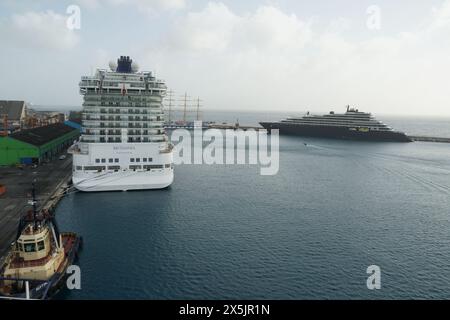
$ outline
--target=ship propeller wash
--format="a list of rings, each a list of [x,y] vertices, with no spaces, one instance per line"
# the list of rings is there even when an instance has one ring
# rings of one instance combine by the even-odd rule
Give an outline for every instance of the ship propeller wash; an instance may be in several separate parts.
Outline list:
[[[164,82],[155,78],[151,72],[138,72],[138,66],[127,56],[122,56],[115,62],[109,62],[110,70],[98,69],[94,76],[83,76],[80,83],[80,93],[84,96],[82,126],[82,132],[80,141],[73,145],[68,151],[73,154],[73,183],[76,188],[82,191],[119,191],[149,189],[160,189],[168,187],[172,183],[174,178],[172,145],[169,141],[164,128],[164,121],[163,98],[166,94],[167,88]]]

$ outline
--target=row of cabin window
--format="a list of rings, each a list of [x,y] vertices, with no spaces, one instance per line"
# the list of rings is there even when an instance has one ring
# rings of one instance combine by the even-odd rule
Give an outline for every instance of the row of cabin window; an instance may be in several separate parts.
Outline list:
[[[115,138],[109,137],[106,141],[105,137],[100,137],[99,142],[104,143],[107,141],[110,142],[122,142],[122,139],[118,137]],[[128,140],[128,142],[149,142],[151,141],[148,137],[144,137],[142,140],[140,137],[133,138],[129,137]],[[157,141],[163,141],[163,139],[157,139],[159,140],[154,140]],[[86,134],[90,134],[90,132],[86,131]]]
[[[109,158],[108,161],[108,163],[119,163],[119,158]],[[99,163],[106,163],[106,159],[104,158],[100,159],[98,158],[94,160],[96,161],[94,162]],[[141,162],[141,158],[130,158],[130,162],[137,162],[137,163]],[[142,158],[142,162],[151,162],[154,160],[151,158]]]
[[[139,163],[141,160],[141,158],[130,158],[130,162],[134,162]],[[148,159],[148,162],[152,162],[152,158],[142,158],[142,162],[147,162]]]
[[[142,169],[149,170],[154,169],[173,168],[173,164],[166,164],[164,165],[130,165],[129,168],[130,169],[134,170],[138,169]],[[85,166],[84,169],[87,170],[97,171],[101,172],[102,170],[106,170],[106,166]],[[108,166],[108,170],[111,170],[118,171],[121,169],[120,166]],[[82,171],[84,167],[80,166],[76,166],[76,170],[78,171]]]

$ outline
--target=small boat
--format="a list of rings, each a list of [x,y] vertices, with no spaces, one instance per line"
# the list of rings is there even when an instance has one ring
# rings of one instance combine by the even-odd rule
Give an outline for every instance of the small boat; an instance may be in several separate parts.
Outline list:
[[[78,251],[81,245],[81,237],[72,232],[66,232],[60,233],[54,215],[47,210],[36,211],[35,188],[33,183],[33,199],[30,203],[34,208],[21,218],[16,239],[6,257],[4,265],[0,269],[0,298],[5,299],[49,299],[58,293],[60,289],[64,287],[67,276],[66,270],[77,258]]]

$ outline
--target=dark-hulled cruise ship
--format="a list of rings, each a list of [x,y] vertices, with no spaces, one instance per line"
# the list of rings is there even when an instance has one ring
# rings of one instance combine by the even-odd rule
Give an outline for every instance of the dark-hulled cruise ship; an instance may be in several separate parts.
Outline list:
[[[347,111],[343,114],[337,114],[332,111],[328,114],[324,115],[312,115],[308,113],[301,118],[293,117],[276,122],[259,122],[263,127],[269,131],[272,129],[279,129],[280,134],[287,134],[303,136],[358,140],[377,141],[413,142],[404,132],[395,131],[390,127],[380,121],[376,120],[370,113],[361,112],[357,109],[347,106]]]

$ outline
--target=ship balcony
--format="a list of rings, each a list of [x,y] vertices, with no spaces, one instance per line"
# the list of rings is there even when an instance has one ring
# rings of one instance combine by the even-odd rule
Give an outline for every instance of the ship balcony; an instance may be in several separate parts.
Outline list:
[[[163,124],[157,125],[141,125],[137,124],[133,125],[129,124],[114,125],[108,124],[103,125],[96,123],[92,124],[85,124],[82,126],[86,129],[101,129],[105,130],[114,129],[156,129],[163,128]]]
[[[162,127],[161,129],[141,130],[128,130],[126,134],[126,135],[131,136],[153,136],[164,135],[165,130]],[[116,132],[107,130],[91,129],[87,129],[83,134],[83,135],[88,136],[122,136],[122,132]]]
[[[84,102],[83,106],[89,106],[95,108],[124,108],[122,109],[129,108],[162,108],[162,102],[159,98],[158,100],[144,101],[147,99],[124,99],[120,98],[116,99],[103,99],[99,96],[97,99],[89,97],[84,99]]]
[[[81,76],[81,80],[83,81],[85,80],[92,81],[96,80],[99,81],[100,79],[98,77],[94,76]]]
[[[141,96],[136,97],[132,94],[128,94],[124,96],[120,93],[119,88],[116,88],[117,92],[109,92],[108,94],[107,90],[102,90],[101,94],[100,95],[98,89],[96,93],[96,91],[90,91],[89,94],[84,97],[86,99],[113,99],[118,100],[116,99],[127,100],[131,99],[135,100],[137,99],[150,100],[160,100],[161,98],[160,96],[147,94],[149,93],[141,90]],[[133,91],[137,91],[137,90],[133,88],[134,89],[128,93],[136,93]],[[101,87],[104,89],[106,88]],[[119,92],[119,94],[116,93]],[[101,88],[96,88],[99,89]]]
[[[92,118],[105,119],[130,119],[130,117],[139,118],[155,119],[155,118],[164,116],[163,112],[159,113],[123,113],[119,114],[107,113],[86,113],[82,114],[83,117],[87,119],[88,117]]]
[[[98,112],[103,111],[107,113],[128,113],[132,108],[133,112],[141,112],[139,113],[148,112],[157,112],[162,109],[164,109],[164,107],[160,105],[147,105],[145,106],[136,104],[132,105],[128,104],[129,103],[123,104],[116,103],[108,104],[94,104],[84,103],[83,105],[84,109],[83,112]]]
[[[130,83],[130,87],[133,88],[145,88],[145,83]]]
[[[166,142],[168,138],[164,137],[158,138],[140,137],[128,137],[128,141],[126,142],[133,143],[151,142],[153,143],[160,142]]]
[[[164,129],[159,129],[155,130],[151,130],[133,131],[128,131],[127,134],[129,136],[154,136],[163,135],[164,133]]]
[[[132,128],[130,129],[136,128],[140,129],[142,128],[146,129],[159,128],[163,126],[162,124],[157,124],[153,123],[149,124],[145,123],[144,124],[138,123],[119,123],[109,122],[105,123],[93,122],[86,123],[86,120],[82,127],[86,128],[92,128],[107,129],[111,129]]]
[[[80,90],[84,88],[86,95],[92,95],[105,96],[113,98],[117,98],[124,97],[123,92],[121,87],[113,87],[104,85],[100,88],[96,86],[84,86],[80,85]],[[166,88],[128,88],[125,97],[136,97],[134,96],[143,97],[149,97],[154,96],[159,98],[165,94],[167,90]]]
[[[161,110],[157,110],[153,109],[154,110],[149,110],[135,111],[123,110],[118,112],[116,111],[110,110],[106,111],[86,110],[81,113],[84,115],[119,115],[123,116],[136,115],[147,115],[156,116],[165,114]]]
[[[130,123],[137,123],[141,125],[145,125],[146,124],[150,126],[156,126],[160,125],[164,123],[164,119],[162,116],[158,118],[160,119],[153,117],[145,119],[135,119],[137,118],[129,119],[130,118],[124,119],[119,119],[97,118],[83,118],[83,126],[94,125],[98,124],[101,125],[100,123],[104,123],[104,126],[107,126],[107,123],[111,123],[115,125],[119,123],[122,125],[127,125]]]
[[[82,136],[82,141],[85,143],[116,143],[125,142],[120,138],[115,138],[103,136],[90,136],[86,135],[88,136]],[[166,136],[160,135],[162,136],[135,136],[131,137],[131,136],[128,137],[126,142],[133,143],[134,142],[138,143],[143,142],[167,142],[168,138]]]
[[[84,134],[81,138],[81,141],[87,143],[95,143],[99,141],[100,140],[96,137],[92,136],[85,136]]]
[[[79,85],[80,88],[97,88],[99,87],[99,83],[91,82],[80,82]]]

